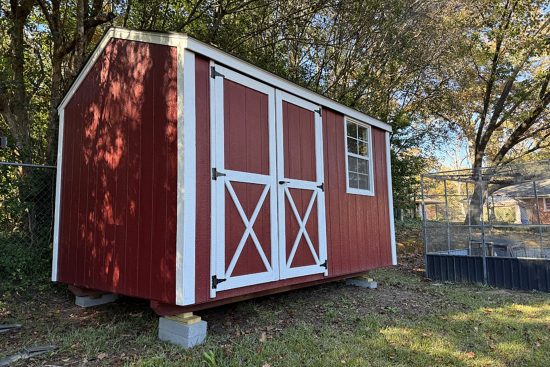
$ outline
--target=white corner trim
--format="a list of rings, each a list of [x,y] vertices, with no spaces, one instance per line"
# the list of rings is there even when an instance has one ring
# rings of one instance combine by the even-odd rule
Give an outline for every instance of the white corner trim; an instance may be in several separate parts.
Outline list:
[[[394,217],[393,198],[392,178],[391,171],[391,156],[390,137],[390,133],[386,131],[385,135],[386,145],[386,163],[387,171],[388,193],[388,207],[389,211],[390,231],[390,236],[392,256],[392,265],[397,265],[397,255],[396,248],[395,229]]]
[[[178,46],[178,156],[178,207],[183,206],[182,210],[178,210],[177,221],[177,241],[176,288],[176,305],[182,305],[195,304],[195,268],[196,212],[196,123],[195,98],[195,56],[192,52],[185,50],[183,46]],[[183,87],[183,93],[180,92]]]
[[[57,274],[58,270],[59,237],[61,201],[61,188],[62,166],[62,162],[63,156],[62,156],[64,133],[64,109],[59,110],[58,144],[57,161],[55,198],[54,221],[53,247],[52,266],[52,271],[51,280],[55,282],[58,280]]]

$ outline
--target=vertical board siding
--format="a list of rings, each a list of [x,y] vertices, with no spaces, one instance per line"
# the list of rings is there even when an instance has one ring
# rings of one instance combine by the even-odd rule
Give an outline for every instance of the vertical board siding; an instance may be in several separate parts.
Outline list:
[[[208,60],[198,56],[196,60],[196,76],[197,152],[197,198],[196,251],[197,255],[195,300],[196,305],[294,285],[362,272],[374,268],[391,265],[391,250],[386,173],[386,152],[384,131],[372,127],[374,172],[375,178],[375,196],[350,195],[346,193],[346,184],[344,132],[344,116],[323,107],[323,137],[325,173],[325,189],[327,241],[329,276],[325,277],[321,274],[295,278],[218,292],[216,298],[210,298],[210,249],[211,229],[210,225],[211,197],[210,135],[211,119],[209,105],[210,98],[209,67]],[[296,203],[300,210],[304,210],[308,198],[300,199],[299,194]],[[316,226],[317,222],[313,221],[308,224],[308,233],[316,232],[310,226]],[[254,230],[259,230],[257,222]],[[246,159],[257,159],[251,156]]]
[[[268,100],[267,95],[232,81],[224,79],[224,140],[225,169],[269,175],[268,116]]]
[[[313,112],[283,100],[282,104],[283,118],[284,163],[284,177],[294,179],[309,181],[316,181],[315,133],[315,117]]]
[[[388,204],[385,154],[385,132],[376,128],[372,128],[372,155],[375,196],[356,195],[346,193],[346,167],[345,162],[346,156],[344,138],[344,116],[327,109],[323,109],[324,140],[326,195],[327,241],[329,254],[329,274],[335,276],[359,272],[382,266],[387,266],[391,264],[391,254]]]
[[[211,132],[210,119],[210,87],[209,60],[197,55],[195,59],[195,76],[196,142],[197,146],[196,165],[196,238],[195,297],[195,303],[203,303],[208,301],[210,289],[210,281],[211,215],[211,153],[210,136]]]
[[[176,79],[176,48],[122,40],[112,40],[65,108],[65,114],[61,200],[59,281],[83,287],[174,303],[175,295],[176,147],[177,90]]]

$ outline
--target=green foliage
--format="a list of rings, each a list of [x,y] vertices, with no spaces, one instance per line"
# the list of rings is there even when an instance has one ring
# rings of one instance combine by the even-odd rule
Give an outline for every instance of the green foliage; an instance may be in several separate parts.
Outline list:
[[[41,241],[36,241],[31,245],[28,241],[28,237],[26,233],[0,233],[0,280],[0,291],[12,289],[25,288],[32,284],[41,283],[46,282],[51,269],[50,265],[51,253],[51,248],[49,244],[49,238],[46,233],[39,233],[35,234],[45,239]]]
[[[0,166],[0,280],[0,287],[5,289],[23,287],[36,282],[42,282],[48,277],[50,270],[53,211],[53,182],[55,171],[51,169],[24,168],[13,166]]]

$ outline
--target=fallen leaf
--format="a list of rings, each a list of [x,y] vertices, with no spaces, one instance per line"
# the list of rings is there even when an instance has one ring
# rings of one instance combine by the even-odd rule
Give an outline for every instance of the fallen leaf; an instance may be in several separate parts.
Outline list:
[[[267,336],[265,332],[262,332],[261,336],[260,337],[259,341],[263,343],[264,342],[267,340]]]
[[[476,355],[475,352],[466,352],[465,355],[466,357],[471,359],[475,358]]]
[[[99,355],[98,353],[97,359],[102,360],[107,357],[107,354],[105,353],[100,353]]]

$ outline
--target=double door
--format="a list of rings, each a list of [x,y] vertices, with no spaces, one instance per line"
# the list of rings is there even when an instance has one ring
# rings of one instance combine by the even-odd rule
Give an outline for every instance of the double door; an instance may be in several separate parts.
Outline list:
[[[211,132],[212,196],[211,297],[215,297],[216,292],[278,280],[327,272],[321,108],[316,105],[219,65],[211,65]]]

